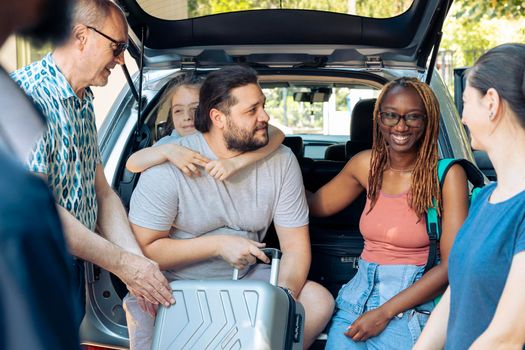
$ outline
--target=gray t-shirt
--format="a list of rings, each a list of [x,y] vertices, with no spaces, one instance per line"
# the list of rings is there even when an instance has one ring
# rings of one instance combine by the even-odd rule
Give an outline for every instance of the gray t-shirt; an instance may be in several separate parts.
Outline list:
[[[174,165],[168,162],[151,168],[143,173],[131,199],[129,217],[131,222],[139,226],[160,231],[169,230],[172,239],[190,239],[205,235],[235,235],[258,241],[262,241],[271,222],[283,227],[300,227],[308,224],[308,211],[300,169],[296,159],[287,147],[281,146],[277,150],[264,159],[242,169],[222,183],[203,171],[198,179],[187,177]],[[217,258],[204,261],[175,270],[166,271],[166,276],[170,279],[231,279],[232,268],[222,259]],[[176,143],[199,152],[210,159],[217,159],[209,147],[201,132],[175,140]]]
[[[159,146],[161,145],[174,143],[175,141],[181,137],[174,129],[171,134],[163,137],[156,142],[153,146]]]

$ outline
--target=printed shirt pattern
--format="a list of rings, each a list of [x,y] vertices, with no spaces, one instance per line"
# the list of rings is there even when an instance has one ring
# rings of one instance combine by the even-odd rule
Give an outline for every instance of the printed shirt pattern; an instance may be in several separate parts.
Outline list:
[[[97,205],[95,189],[95,181],[96,167],[100,162],[97,140],[97,133],[93,105],[93,95],[90,89],[86,87],[83,99],[79,98],[57,66],[51,54],[47,54],[42,60],[33,63],[12,73],[11,77],[30,97],[47,118],[48,126],[47,131],[38,141],[28,159],[28,166],[31,171],[46,174],[48,178],[48,183],[58,204],[65,208],[84,225],[91,230],[95,230],[97,214]]]

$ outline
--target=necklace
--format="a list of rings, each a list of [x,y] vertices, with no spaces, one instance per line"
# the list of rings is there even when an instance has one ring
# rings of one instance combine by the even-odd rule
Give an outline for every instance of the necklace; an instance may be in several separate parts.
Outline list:
[[[396,169],[390,166],[389,165],[389,169],[395,172],[404,173],[411,173],[414,169],[415,168],[405,169]]]
[[[389,169],[395,172],[404,173],[409,173],[413,171],[415,167],[414,166],[410,168],[406,169],[398,169],[391,166],[389,162],[387,164]]]

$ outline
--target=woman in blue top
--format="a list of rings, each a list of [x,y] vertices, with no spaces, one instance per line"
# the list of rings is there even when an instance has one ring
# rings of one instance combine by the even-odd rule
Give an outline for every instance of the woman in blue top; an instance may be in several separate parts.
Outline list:
[[[468,74],[467,85],[463,95],[464,106],[463,122],[470,130],[472,147],[487,152],[497,174],[498,182],[487,185],[472,205],[468,216],[455,241],[449,257],[449,288],[434,311],[414,349],[498,349],[525,349],[525,120],[525,44],[505,44],[492,49],[480,57]]]

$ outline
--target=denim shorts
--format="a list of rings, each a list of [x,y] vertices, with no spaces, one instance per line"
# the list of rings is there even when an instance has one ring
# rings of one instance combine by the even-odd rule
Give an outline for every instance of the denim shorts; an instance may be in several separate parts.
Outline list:
[[[359,316],[368,311],[377,308],[419,279],[423,274],[424,266],[408,265],[380,265],[359,259],[359,267],[355,277],[342,287],[336,299],[336,310],[330,324],[326,349],[411,349],[419,336],[434,306],[434,302],[430,301],[414,309],[408,310],[394,317],[380,334],[363,342],[356,342],[343,334],[347,329]]]

